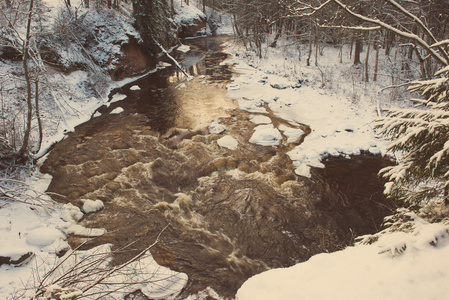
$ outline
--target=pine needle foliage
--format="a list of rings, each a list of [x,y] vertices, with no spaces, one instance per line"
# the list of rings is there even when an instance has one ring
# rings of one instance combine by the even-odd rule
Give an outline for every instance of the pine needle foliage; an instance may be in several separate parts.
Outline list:
[[[409,88],[410,92],[420,93],[423,99],[411,99],[416,103],[415,107],[408,109],[397,109],[388,111],[386,116],[376,121],[375,127],[381,135],[387,136],[390,140],[389,150],[399,155],[397,165],[385,168],[380,171],[381,175],[390,181],[386,186],[386,193],[395,198],[407,204],[419,204],[435,197],[442,197],[448,204],[449,197],[448,193],[449,189],[449,66],[445,65],[438,71],[433,79],[413,82]]]
[[[136,23],[136,27],[140,33],[145,44],[145,45],[151,54],[156,55],[159,50],[155,42],[156,41],[165,46],[170,45],[175,39],[174,31],[175,27],[172,19],[169,3],[165,0],[132,0],[133,8],[133,13]]]

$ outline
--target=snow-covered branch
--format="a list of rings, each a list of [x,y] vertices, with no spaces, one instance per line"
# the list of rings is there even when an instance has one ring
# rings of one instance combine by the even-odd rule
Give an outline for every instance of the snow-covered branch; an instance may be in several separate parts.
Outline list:
[[[324,28],[339,29],[348,30],[367,31],[374,31],[378,30],[382,28],[381,26],[368,27],[364,26],[353,26],[337,25],[333,25],[317,24],[319,27]]]
[[[378,19],[368,17],[361,14],[357,13],[352,10],[345,4],[338,0],[330,0],[332,1],[352,16],[366,22],[377,25],[383,28],[392,32],[397,35],[407,39],[411,40],[423,48],[442,65],[446,65],[449,64],[449,59],[446,54],[443,58],[437,51],[436,51],[427,43],[420,37],[418,35],[400,30]]]

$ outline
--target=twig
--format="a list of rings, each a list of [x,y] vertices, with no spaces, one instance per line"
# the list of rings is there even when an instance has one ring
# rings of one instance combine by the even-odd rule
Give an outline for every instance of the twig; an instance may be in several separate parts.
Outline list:
[[[192,80],[192,76],[186,73],[185,71],[175,58],[172,57],[164,48],[161,44],[154,39],[153,40],[158,47],[160,48],[163,53],[167,55],[168,58],[172,60],[175,64],[183,73],[186,76],[187,80]]]

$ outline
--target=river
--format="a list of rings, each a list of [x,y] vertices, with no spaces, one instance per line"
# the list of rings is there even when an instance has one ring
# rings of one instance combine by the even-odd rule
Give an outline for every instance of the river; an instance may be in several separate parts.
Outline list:
[[[87,214],[80,223],[84,226],[106,228],[109,233],[88,243],[83,247],[91,247],[100,243],[112,243],[117,247],[133,242],[134,251],[130,250],[115,257],[115,263],[123,262],[153,243],[158,235],[168,225],[151,252],[157,262],[174,270],[188,274],[189,282],[180,296],[182,298],[210,287],[223,297],[233,298],[237,290],[247,278],[268,269],[289,266],[308,259],[314,254],[339,250],[351,244],[356,235],[377,232],[384,218],[395,206],[382,195],[383,184],[377,177],[378,170],[388,164],[388,160],[367,154],[350,158],[330,158],[325,161],[326,169],[313,169],[311,179],[295,175],[286,147],[266,147],[248,143],[255,125],[249,121],[249,114],[240,110],[234,101],[226,96],[226,85],[231,82],[232,69],[221,63],[228,56],[220,51],[224,37],[210,37],[183,41],[192,47],[188,53],[178,53],[177,57],[195,79],[186,82],[185,76],[173,67],[149,75],[112,92],[127,95],[126,99],[98,109],[102,114],[79,126],[53,148],[41,170],[54,176],[47,191],[59,194],[55,200],[82,207],[82,199],[102,200],[106,206],[100,212]],[[240,143],[237,151],[217,146],[217,141],[222,135],[209,133],[207,125],[217,118]],[[86,239],[74,236],[69,238],[72,246],[77,246]],[[118,107],[124,110],[118,114],[109,114]],[[139,85],[140,91],[131,87]]]

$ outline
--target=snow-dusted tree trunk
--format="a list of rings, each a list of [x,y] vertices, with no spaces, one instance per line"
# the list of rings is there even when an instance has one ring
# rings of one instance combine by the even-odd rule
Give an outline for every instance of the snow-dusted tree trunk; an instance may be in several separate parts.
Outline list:
[[[370,53],[371,37],[371,31],[368,38],[367,47],[365,61],[365,67],[364,65],[365,73],[365,82],[369,82],[369,57]]]
[[[31,25],[33,13],[34,0],[30,0],[27,19],[26,32],[25,38],[23,42],[22,57],[26,87],[27,116],[26,123],[22,145],[19,151],[19,157],[25,158],[28,154],[28,148],[30,136],[33,111],[33,105],[32,101],[33,97],[32,92],[32,82],[31,75],[28,64],[29,58],[29,49],[31,34]]]

